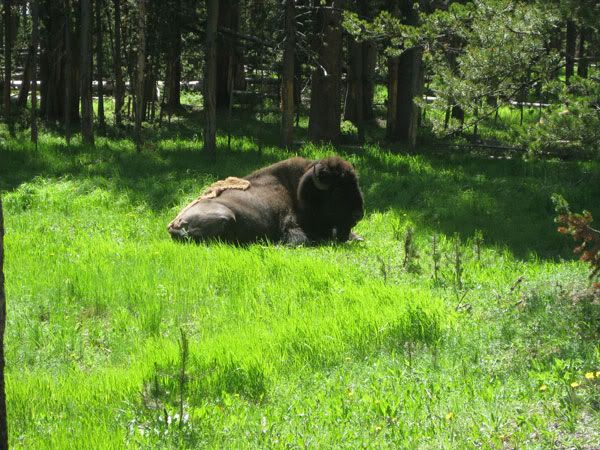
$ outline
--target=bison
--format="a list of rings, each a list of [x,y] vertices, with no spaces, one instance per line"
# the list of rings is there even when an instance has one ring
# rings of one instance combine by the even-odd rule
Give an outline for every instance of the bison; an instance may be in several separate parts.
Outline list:
[[[168,231],[174,239],[191,239],[196,241],[219,240],[226,242],[242,244],[254,242],[261,239],[295,245],[334,239],[341,242],[357,238],[351,231],[364,214],[363,198],[354,169],[348,162],[338,157],[331,157],[320,160],[311,160],[299,157],[294,157],[258,170],[243,178],[230,178],[212,185],[209,192],[187,206],[168,226]]]

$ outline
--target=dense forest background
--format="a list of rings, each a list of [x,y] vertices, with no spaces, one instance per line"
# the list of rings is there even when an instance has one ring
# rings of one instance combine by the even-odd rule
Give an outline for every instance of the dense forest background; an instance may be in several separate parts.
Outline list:
[[[81,131],[82,141],[93,144],[95,134],[131,130],[141,150],[144,125],[159,126],[188,107],[203,108],[204,151],[214,154],[216,126],[224,128],[238,110],[252,111],[262,118],[281,113],[281,144],[293,146],[295,126],[304,112],[308,115],[308,139],[315,141],[382,139],[405,144],[409,149],[428,136],[460,138],[472,145],[499,150],[504,146],[565,157],[598,155],[600,138],[599,4],[591,0],[516,1],[512,0],[442,1],[431,0],[411,1],[277,1],[229,0],[217,1],[45,0],[33,1],[5,0],[3,17],[4,117],[11,130],[31,128],[32,139],[37,139],[37,121],[61,131],[69,142],[74,131]],[[368,130],[385,129],[373,138]]]

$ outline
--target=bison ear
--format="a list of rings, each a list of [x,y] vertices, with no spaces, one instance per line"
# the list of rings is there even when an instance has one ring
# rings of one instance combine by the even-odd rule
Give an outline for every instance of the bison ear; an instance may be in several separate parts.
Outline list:
[[[316,163],[313,167],[311,171],[311,176],[314,184],[317,189],[323,191],[329,189],[331,185],[331,175],[329,170],[326,165],[320,163]]]

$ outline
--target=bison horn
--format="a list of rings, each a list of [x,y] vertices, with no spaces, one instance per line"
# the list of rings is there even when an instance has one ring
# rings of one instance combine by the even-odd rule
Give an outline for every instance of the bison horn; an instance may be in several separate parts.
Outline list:
[[[318,163],[313,166],[313,171],[312,176],[313,182],[316,188],[320,190],[326,190],[330,188],[329,184],[325,183],[320,177],[320,173],[327,170],[322,164]]]

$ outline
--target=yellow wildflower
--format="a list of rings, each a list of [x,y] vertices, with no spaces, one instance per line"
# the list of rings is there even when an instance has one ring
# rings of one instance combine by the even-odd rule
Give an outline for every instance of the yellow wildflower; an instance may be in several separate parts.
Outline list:
[[[446,421],[447,419],[448,421],[453,419],[454,417],[454,413],[452,412],[448,412],[445,417]]]
[[[595,378],[600,378],[600,371],[596,371],[595,376],[597,377]]]
[[[595,377],[594,372],[588,372],[585,374],[585,378],[589,380],[593,380]]]
[[[546,391],[547,389],[547,385],[543,384],[542,384],[539,389],[541,391]]]
[[[570,385],[571,387],[575,389],[576,388],[580,386],[580,383],[576,382],[572,382]]]

